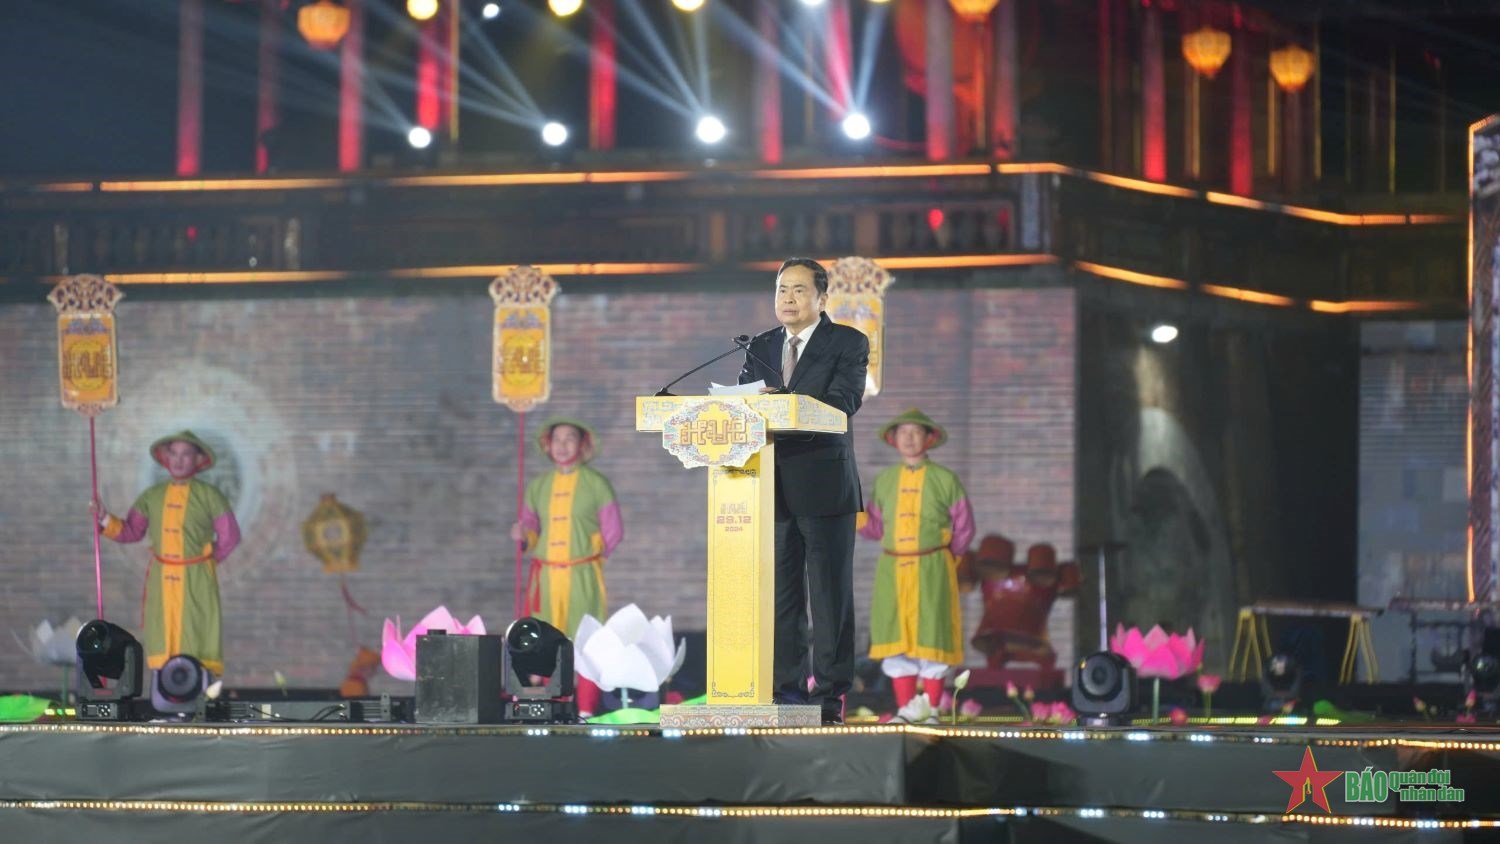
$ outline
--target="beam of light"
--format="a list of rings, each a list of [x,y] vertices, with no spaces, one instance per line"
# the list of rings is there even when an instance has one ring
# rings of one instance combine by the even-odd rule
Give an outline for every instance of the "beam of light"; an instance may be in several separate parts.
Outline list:
[[[696,61],[700,100],[705,106],[711,106],[712,102],[710,86],[710,77],[708,52],[709,48],[709,39],[707,31],[707,15],[693,15],[692,20],[692,44]]]
[[[753,54],[774,61],[785,78],[835,112],[840,106],[826,87],[815,82],[802,68],[775,45],[763,38],[756,27],[746,21],[726,3],[718,2],[710,5],[710,11],[723,32]],[[800,33],[778,20],[781,42],[795,45],[805,57],[806,47]],[[813,67],[818,67],[818,63],[814,60]]]
[[[687,13],[691,13],[701,9],[704,4],[704,0],[672,0],[672,5],[680,11]]]
[[[693,112],[701,111],[704,107],[694,94],[693,89],[649,18],[639,0],[620,0],[617,8],[623,8],[637,31],[646,41],[648,47],[657,60],[657,65],[667,71],[683,102],[687,104]]]
[[[860,109],[864,108],[872,81],[881,39],[889,11],[888,0],[877,0],[878,4],[867,8],[860,41],[860,46],[856,61],[855,86],[853,97],[853,106]]]
[[[670,31],[673,43],[676,49],[676,66],[683,69],[685,76],[692,75],[689,81],[693,86],[697,98],[696,102],[700,110],[710,107],[707,95],[707,78],[706,67],[698,61],[699,51],[691,41],[681,16],[669,16],[665,27]],[[703,16],[694,16],[700,26],[703,21]]]
[[[1159,324],[1152,328],[1150,335],[1151,340],[1159,344],[1166,344],[1172,342],[1178,337],[1179,333],[1178,329],[1173,325],[1164,323]]]
[[[505,87],[511,105],[533,117],[535,122],[541,122],[544,116],[526,87],[486,36],[481,26],[472,24],[467,19],[464,23],[464,37],[462,43],[473,48]],[[477,70],[471,75],[465,73],[465,78],[487,81]],[[488,89],[498,92],[491,82]],[[467,69],[467,63],[461,63],[461,68]]]
[[[548,0],[549,9],[559,18],[566,18],[576,13],[582,8],[583,4],[582,0]]]
[[[616,77],[619,82],[644,95],[687,120],[691,120],[698,112],[693,106],[674,99],[668,90],[674,85],[665,76],[657,64],[646,57],[630,42],[620,37],[620,30],[612,25],[617,48],[624,56],[634,58],[641,67],[655,74],[655,80],[649,79],[621,59],[616,61]],[[549,21],[548,25],[553,26],[555,35],[563,40],[570,54],[578,56],[587,61],[592,51],[588,41],[566,28],[556,26]],[[544,16],[525,4],[517,4],[511,9],[533,23]],[[599,25],[602,21],[595,14],[591,20],[591,25]]]

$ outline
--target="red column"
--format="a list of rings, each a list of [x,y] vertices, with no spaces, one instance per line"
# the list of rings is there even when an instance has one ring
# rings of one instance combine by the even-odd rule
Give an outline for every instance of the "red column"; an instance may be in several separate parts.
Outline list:
[[[779,46],[779,24],[774,3],[770,0],[759,0],[756,6],[757,26],[761,42],[754,58],[754,90],[758,155],[763,162],[774,164],[782,161],[783,137],[780,73],[778,60]]]
[[[1165,181],[1167,177],[1166,114],[1163,41],[1161,11],[1155,4],[1143,8],[1142,31],[1141,86],[1142,177],[1154,181]]]
[[[597,150],[613,150],[616,141],[617,101],[616,35],[614,0],[592,0],[589,5],[593,14],[591,34],[590,71],[590,148]]]
[[[268,134],[277,126],[277,97],[280,26],[280,0],[261,0],[258,52],[258,89],[255,150],[255,172],[262,175],[269,170],[270,157],[266,142]]]
[[[436,133],[442,118],[442,112],[439,89],[441,74],[438,43],[438,19],[435,17],[418,25],[418,50],[416,72],[416,99],[415,108],[417,125]]]
[[[1230,192],[1247,196],[1253,192],[1253,142],[1251,118],[1251,69],[1250,40],[1243,28],[1236,27],[1232,32],[1233,41],[1231,54],[1229,58],[1231,78],[1231,105],[1229,151],[1230,167]]]
[[[830,113],[834,121],[840,120],[852,109],[852,45],[849,0],[829,0],[827,5],[828,25],[825,47],[826,69],[832,96],[837,105],[836,110]]]
[[[1017,156],[1016,140],[1019,106],[1019,67],[1016,0],[1002,0],[993,12],[994,32],[994,58],[995,78],[991,106],[991,152],[997,160],[1011,160]]]
[[[201,169],[202,106],[203,0],[180,0],[179,73],[176,171],[179,176],[197,175]]]
[[[953,156],[955,144],[955,105],[953,87],[953,63],[952,50],[953,16],[947,0],[926,0],[926,147],[929,160],[936,161],[948,160]]]
[[[363,51],[364,29],[363,0],[346,0],[345,4],[350,14],[350,24],[340,48],[340,85],[338,143],[339,168],[341,172],[351,172],[359,170],[362,164],[363,104],[363,84],[364,72]]]

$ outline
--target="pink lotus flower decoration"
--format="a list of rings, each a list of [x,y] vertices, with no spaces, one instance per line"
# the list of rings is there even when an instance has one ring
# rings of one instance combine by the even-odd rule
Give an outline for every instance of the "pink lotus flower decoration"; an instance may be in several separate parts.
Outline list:
[[[1197,685],[1200,692],[1206,695],[1212,695],[1219,689],[1222,679],[1220,675],[1205,674],[1199,673],[1197,680]]]
[[[399,680],[414,681],[416,674],[416,658],[415,651],[417,638],[431,630],[444,630],[450,635],[484,635],[486,631],[483,621],[478,615],[473,616],[467,624],[460,624],[445,607],[439,606],[429,613],[403,636],[399,629],[399,617],[393,622],[390,618],[385,619],[382,637],[382,665],[389,675]]]
[[[1050,703],[1046,702],[1034,702],[1031,707],[1032,720],[1039,724],[1048,724],[1067,725],[1076,719],[1076,714],[1066,702],[1059,701]]]
[[[1110,642],[1111,650],[1127,659],[1136,670],[1139,677],[1174,680],[1199,670],[1203,659],[1204,643],[1196,639],[1194,632],[1190,628],[1185,636],[1165,633],[1158,624],[1143,636],[1137,627],[1126,630],[1120,624]]]

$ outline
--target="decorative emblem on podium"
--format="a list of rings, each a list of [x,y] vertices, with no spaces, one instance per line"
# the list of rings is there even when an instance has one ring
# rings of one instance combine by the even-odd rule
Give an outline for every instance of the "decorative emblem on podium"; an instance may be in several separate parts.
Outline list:
[[[715,466],[741,467],[767,443],[766,419],[741,403],[709,400],[687,406],[666,420],[662,428],[662,446],[686,467]]]
[[[847,257],[836,260],[829,269],[829,296],[826,309],[832,321],[855,327],[868,337],[870,348],[864,396],[868,398],[879,394],[883,386],[883,365],[885,353],[884,334],[884,293],[894,281],[894,277],[874,260],[861,257]]]

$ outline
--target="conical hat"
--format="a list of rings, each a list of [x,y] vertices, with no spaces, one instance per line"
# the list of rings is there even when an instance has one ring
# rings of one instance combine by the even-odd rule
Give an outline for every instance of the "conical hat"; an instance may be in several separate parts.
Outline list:
[[[201,472],[210,469],[215,463],[215,454],[208,444],[189,430],[185,429],[179,432],[158,439],[149,447],[149,454],[160,464],[165,467],[165,462],[161,453],[162,449],[174,442],[181,441],[190,443],[200,450],[201,456],[196,471]]]
[[[945,429],[917,408],[911,408],[888,422],[879,432],[881,439],[893,447],[895,446],[894,437],[894,430],[901,425],[910,423],[920,425],[926,428],[934,434],[935,438],[928,449],[934,449],[943,445],[948,439]]]
[[[580,462],[588,463],[598,455],[599,449],[599,443],[597,435],[589,425],[573,418],[558,416],[554,416],[543,422],[536,440],[537,446],[543,455],[548,455],[547,442],[553,429],[559,425],[570,425],[582,432],[583,436],[581,451]]]

